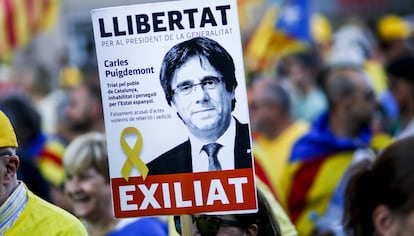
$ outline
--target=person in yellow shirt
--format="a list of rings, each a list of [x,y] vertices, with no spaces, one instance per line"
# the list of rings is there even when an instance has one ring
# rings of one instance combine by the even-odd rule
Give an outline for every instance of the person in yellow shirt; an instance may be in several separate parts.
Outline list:
[[[280,180],[286,167],[287,160],[290,155],[290,151],[293,144],[298,138],[308,130],[308,123],[299,120],[295,121],[290,112],[291,107],[289,95],[276,79],[257,78],[252,85],[249,94],[249,106],[251,113],[251,125],[253,132],[253,150],[256,174],[262,181],[268,185],[270,189],[281,202],[282,207],[284,203],[283,199],[285,194],[280,186]]]
[[[19,167],[19,158],[16,154],[16,149],[18,145],[17,139],[13,128],[8,117],[0,110],[0,205],[0,235],[56,235],[79,236],[88,235],[81,222],[75,217],[68,212],[42,199],[31,192],[22,181],[17,180],[17,171]]]
[[[343,187],[348,180],[347,169],[362,157],[373,156],[381,151],[392,142],[392,138],[382,133],[374,133],[371,127],[375,109],[377,104],[371,82],[363,70],[350,66],[330,70],[325,79],[325,88],[329,103],[329,110],[321,115],[311,126],[308,132],[298,139],[294,144],[291,150],[291,154],[287,162],[287,167],[281,182],[283,190],[287,192],[286,198],[288,205],[286,210],[292,222],[297,228],[299,235],[314,235],[337,232],[341,234],[341,219],[343,207]]]

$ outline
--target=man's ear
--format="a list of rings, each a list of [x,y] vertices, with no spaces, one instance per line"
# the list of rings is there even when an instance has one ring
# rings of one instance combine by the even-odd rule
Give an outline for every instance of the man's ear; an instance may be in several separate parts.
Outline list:
[[[11,156],[6,158],[6,160],[4,160],[6,169],[5,176],[6,180],[12,180],[17,173],[17,171],[19,167],[19,159],[17,155],[13,155]]]
[[[257,236],[258,234],[258,225],[256,224],[251,224],[251,226],[250,224],[246,230],[246,235],[251,236]]]
[[[385,235],[383,236],[392,235],[396,235],[399,226],[396,217],[392,213],[388,207],[384,205],[380,205],[375,208],[373,212],[372,219],[374,226],[376,232],[380,235]]]

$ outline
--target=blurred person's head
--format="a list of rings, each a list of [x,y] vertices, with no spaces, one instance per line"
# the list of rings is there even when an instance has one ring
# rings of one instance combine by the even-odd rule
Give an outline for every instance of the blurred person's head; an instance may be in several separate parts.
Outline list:
[[[375,42],[374,37],[372,33],[368,28],[363,20],[359,18],[350,18],[347,22],[338,28],[334,35],[334,40],[333,45],[328,57],[327,64],[333,68],[344,67],[344,66],[348,67],[363,68],[365,63],[373,56],[375,47]]]
[[[222,215],[192,215],[193,225],[192,235],[197,236],[240,236],[244,235],[255,236],[267,236],[272,235],[276,236],[281,235],[279,225],[268,202],[262,192],[258,188],[257,192],[258,204],[258,212],[254,213]],[[181,234],[181,225],[179,216],[174,216],[176,231]]]
[[[25,63],[23,67],[16,69],[16,73],[15,78],[17,86],[30,96],[31,98],[36,100],[44,97],[50,93],[53,89],[53,85],[52,76],[50,70],[45,66],[41,64],[37,63]]]
[[[79,134],[91,131],[99,131],[103,132],[103,108],[101,98],[101,93],[100,89],[99,84],[95,82],[86,81],[71,89],[69,93],[69,102],[66,108],[65,113],[65,121],[68,128],[73,132]]]
[[[94,132],[90,132],[76,137],[68,146],[65,153],[63,163],[66,175],[65,186],[65,191],[72,205],[74,214],[77,216],[86,220],[96,220],[104,214],[108,214],[108,212],[112,212],[111,204],[111,191],[108,164],[108,156],[106,146],[106,141],[105,137],[102,133]]]
[[[249,107],[252,130],[265,136],[270,139],[274,138],[284,130],[291,121],[290,108],[291,105],[290,96],[277,80],[264,78],[259,78],[253,82],[249,91]]]
[[[286,56],[285,63],[285,67],[286,75],[290,82],[296,87],[302,90],[307,90],[307,88],[312,87],[316,84],[316,78],[319,71],[319,57],[313,50],[307,50],[309,51],[297,52]]]
[[[325,83],[325,90],[328,102],[329,110],[332,116],[342,117],[342,122],[347,122],[347,124],[340,124],[341,126],[348,125],[353,126],[355,130],[349,130],[350,133],[358,132],[361,127],[369,126],[372,120],[376,106],[376,98],[369,78],[364,71],[350,67],[351,68],[343,68],[334,69],[328,73]]]
[[[402,114],[406,113],[409,109],[413,109],[414,101],[414,55],[406,55],[390,60],[386,67],[386,71],[388,75],[388,79],[389,87],[398,105],[399,109]]]
[[[4,111],[7,115],[15,128],[16,135],[19,141],[21,148],[26,148],[29,144],[35,140],[41,131],[41,117],[38,111],[32,102],[26,94],[19,92],[11,92],[0,99],[0,109]]]
[[[374,162],[367,161],[361,163],[352,170],[353,174],[347,186],[345,197],[344,223],[349,235],[361,236],[376,235],[380,236],[385,235],[395,236],[398,235],[414,235],[414,161],[412,154],[414,151],[414,136],[396,141],[384,150]]]
[[[8,117],[0,109],[0,207],[4,203],[18,185],[17,176],[17,172],[19,165],[19,159],[16,153],[16,149],[18,146],[17,138],[12,125]]]
[[[379,42],[379,47],[385,55],[387,61],[393,58],[406,53],[410,48],[407,40],[410,36],[412,32],[411,28],[408,22],[401,17],[397,15],[390,14],[384,16],[379,19],[376,26],[377,28],[377,35]]]

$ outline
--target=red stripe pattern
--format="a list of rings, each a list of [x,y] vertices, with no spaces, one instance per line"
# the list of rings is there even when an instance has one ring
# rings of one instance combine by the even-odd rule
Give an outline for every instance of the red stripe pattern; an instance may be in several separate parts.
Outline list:
[[[51,25],[54,20],[55,12],[57,4],[59,0],[0,0],[0,61],[6,60],[14,49],[24,46],[29,40],[32,35],[40,30],[42,30],[49,25]]]
[[[14,14],[15,14],[13,10],[13,0],[3,0],[4,11],[5,19],[6,32],[8,43],[11,47],[14,47],[16,44],[16,30],[14,26]]]
[[[293,177],[293,179],[290,193],[287,200],[291,219],[294,224],[297,222],[298,218],[304,209],[306,205],[306,197],[311,189],[314,181],[317,176],[320,169],[326,158],[324,157],[315,158],[311,160],[307,161],[306,165],[301,165]]]
[[[271,181],[267,176],[265,172],[259,163],[256,159],[254,159],[254,163],[255,173],[256,177],[260,179],[270,190],[275,198],[275,199],[279,201],[279,198],[277,194],[276,189],[274,189],[272,183],[271,185]]]

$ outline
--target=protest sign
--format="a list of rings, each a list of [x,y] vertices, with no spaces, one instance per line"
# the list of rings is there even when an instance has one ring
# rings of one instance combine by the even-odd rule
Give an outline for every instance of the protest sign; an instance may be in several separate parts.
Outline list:
[[[152,215],[184,214],[202,212],[217,212],[240,213],[255,212],[257,207],[248,113],[242,50],[236,1],[218,0],[202,2],[185,0],[97,9],[91,11],[97,56],[107,139],[114,212],[117,217],[130,217]]]

